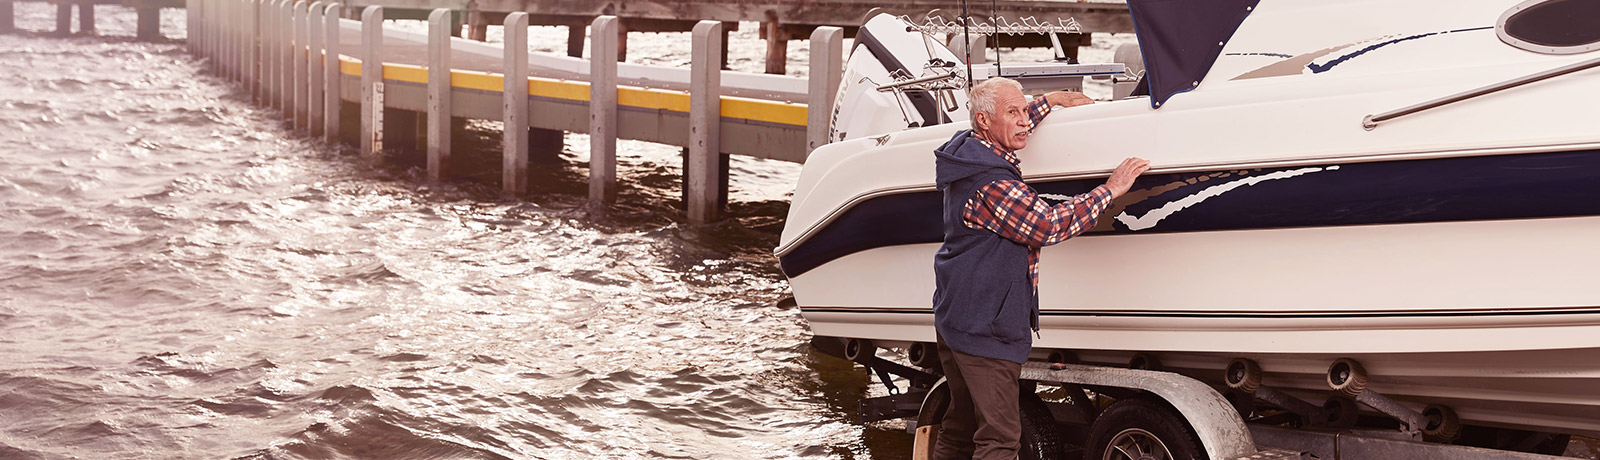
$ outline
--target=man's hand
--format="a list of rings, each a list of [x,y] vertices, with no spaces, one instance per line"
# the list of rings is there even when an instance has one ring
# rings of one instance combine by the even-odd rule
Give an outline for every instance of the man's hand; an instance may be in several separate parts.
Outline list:
[[[1071,107],[1093,104],[1094,100],[1079,92],[1058,91],[1045,94],[1045,96],[1049,103],[1056,106]]]
[[[1110,189],[1113,199],[1120,197],[1129,191],[1134,181],[1137,177],[1150,169],[1149,161],[1135,157],[1131,157],[1124,160],[1113,172],[1107,181],[1106,186]]]

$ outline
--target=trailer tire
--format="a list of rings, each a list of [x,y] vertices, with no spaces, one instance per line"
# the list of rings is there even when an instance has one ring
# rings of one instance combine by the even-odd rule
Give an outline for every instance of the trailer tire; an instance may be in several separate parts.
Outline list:
[[[1065,444],[1062,431],[1058,427],[1048,406],[1037,394],[1024,390],[1019,396],[1019,409],[1021,421],[1021,432],[1018,456],[1019,460],[1052,460],[1065,458]]]
[[[1207,458],[1196,434],[1181,415],[1164,404],[1146,399],[1124,399],[1115,403],[1099,416],[1091,428],[1083,459],[1088,460],[1139,460],[1138,452],[1154,454],[1159,458],[1175,460],[1203,460]]]

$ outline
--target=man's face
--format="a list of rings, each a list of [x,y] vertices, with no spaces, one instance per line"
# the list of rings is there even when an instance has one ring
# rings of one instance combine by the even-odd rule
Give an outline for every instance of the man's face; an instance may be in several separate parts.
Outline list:
[[[978,127],[986,139],[999,143],[1002,147],[1013,151],[1023,149],[1026,145],[1028,133],[1027,101],[1021,92],[1011,87],[1001,87],[996,95],[995,112],[992,116],[981,112],[977,114]]]

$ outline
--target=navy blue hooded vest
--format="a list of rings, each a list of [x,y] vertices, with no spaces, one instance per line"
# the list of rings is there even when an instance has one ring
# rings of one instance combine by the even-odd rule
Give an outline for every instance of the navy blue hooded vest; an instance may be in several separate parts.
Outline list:
[[[965,204],[982,187],[996,180],[1022,180],[1018,169],[972,136],[970,130],[961,130],[935,151],[937,188],[943,193],[944,242],[934,259],[936,286],[933,300],[936,331],[954,351],[976,356],[1025,363],[1032,348],[1032,332],[1037,329],[1038,301],[1030,280],[1028,263],[1029,249],[986,229],[974,229],[965,225],[963,218]]]

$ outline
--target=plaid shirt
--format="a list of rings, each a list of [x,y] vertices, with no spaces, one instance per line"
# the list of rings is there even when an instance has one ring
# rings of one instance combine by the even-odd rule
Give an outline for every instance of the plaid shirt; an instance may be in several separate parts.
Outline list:
[[[1096,226],[1099,216],[1111,201],[1111,192],[1103,185],[1054,206],[1049,205],[1029,186],[1018,180],[998,180],[981,187],[966,203],[963,214],[964,224],[973,229],[987,229],[1007,239],[1029,247],[1029,275],[1036,291],[1038,286],[1038,265],[1040,249],[1066,240]],[[1051,106],[1044,97],[1038,97],[1028,106],[1029,128],[1030,134],[1051,110]],[[979,136],[974,136],[981,142],[1020,170],[1020,160],[1015,153]]]

